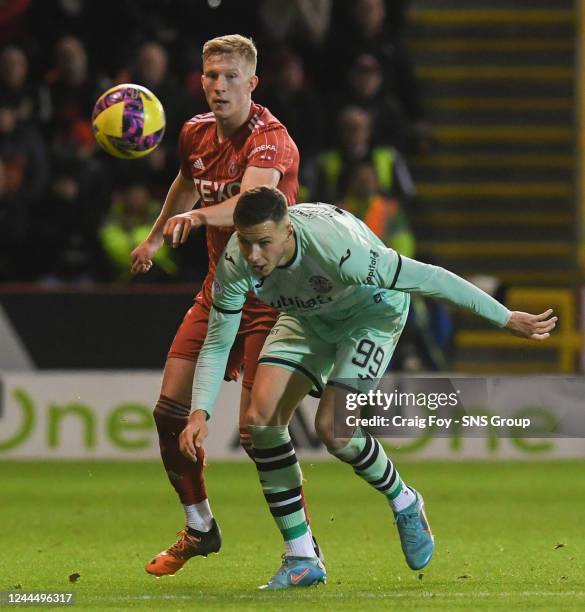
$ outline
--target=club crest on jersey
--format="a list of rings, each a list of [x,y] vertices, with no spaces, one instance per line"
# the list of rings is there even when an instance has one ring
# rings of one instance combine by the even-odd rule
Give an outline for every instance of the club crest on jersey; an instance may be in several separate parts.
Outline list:
[[[317,293],[327,293],[331,291],[333,287],[332,282],[327,278],[319,275],[315,275],[309,278],[309,283],[312,289]]]
[[[223,292],[223,286],[220,281],[219,282],[216,278],[213,282],[213,291],[214,295],[221,295]]]
[[[241,168],[237,161],[233,160],[228,164],[227,172],[229,177],[232,178],[236,177],[241,172]]]

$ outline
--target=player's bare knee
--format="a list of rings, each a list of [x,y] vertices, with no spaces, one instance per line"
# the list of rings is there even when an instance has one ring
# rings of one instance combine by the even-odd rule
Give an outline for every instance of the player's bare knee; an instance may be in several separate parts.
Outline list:
[[[323,416],[317,415],[315,422],[315,428],[318,435],[320,439],[327,448],[331,448],[334,443],[334,432],[333,423],[332,419],[328,416]]]
[[[193,379],[195,366],[195,362],[185,359],[169,357],[165,365],[161,390],[161,395],[181,404],[186,405],[190,405],[193,385]]]
[[[270,419],[267,415],[265,410],[262,410],[261,405],[256,404],[253,399],[244,417],[244,426],[247,431],[249,431],[250,426],[264,426],[269,424]]]
[[[257,386],[255,385],[252,390],[248,406],[243,415],[243,421],[240,422],[240,429],[246,429],[250,426],[263,426],[270,425],[276,410],[274,403],[274,393],[268,388],[262,385]]]

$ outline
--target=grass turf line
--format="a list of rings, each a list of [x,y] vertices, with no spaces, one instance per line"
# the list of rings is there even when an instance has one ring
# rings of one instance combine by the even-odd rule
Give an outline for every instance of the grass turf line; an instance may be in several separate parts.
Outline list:
[[[302,462],[313,528],[326,554],[329,580],[325,587],[268,593],[256,590],[278,567],[283,546],[263,500],[252,463],[211,463],[206,472],[212,507],[225,535],[221,554],[192,560],[176,576],[155,580],[142,570],[149,558],[173,542],[185,519],[159,463],[58,463],[0,462],[1,497],[0,510],[0,590],[49,591],[76,591],[77,609],[91,610],[114,609],[214,609],[265,610],[337,609],[462,610],[536,609],[577,610],[585,608],[585,535],[582,528],[585,503],[583,461],[542,463],[403,463],[398,466],[404,479],[423,493],[437,542],[435,558],[423,572],[412,572],[405,565],[389,508],[382,497],[356,478],[349,467],[338,463]],[[69,584],[69,574],[80,573],[77,583]]]

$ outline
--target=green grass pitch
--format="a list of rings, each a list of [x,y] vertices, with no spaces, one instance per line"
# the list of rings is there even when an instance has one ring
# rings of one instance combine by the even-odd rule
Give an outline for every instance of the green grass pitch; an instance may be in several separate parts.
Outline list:
[[[72,609],[96,610],[109,609],[179,610],[208,609],[269,610],[343,609],[446,610],[585,610],[585,485],[583,461],[540,463],[402,463],[398,466],[404,479],[423,492],[437,544],[434,561],[422,572],[412,572],[405,565],[388,506],[382,497],[354,476],[349,467],[338,463],[304,462],[305,488],[315,532],[327,556],[328,584],[323,587],[268,593],[256,589],[278,568],[282,551],[279,535],[264,504],[252,463],[211,463],[207,471],[209,496],[225,537],[222,552],[207,559],[194,558],[176,576],[156,579],[147,575],[142,568],[151,556],[174,541],[175,532],[182,527],[183,513],[158,463],[0,463],[0,590],[75,591],[78,603]],[[73,585],[69,582],[70,574],[81,575]]]

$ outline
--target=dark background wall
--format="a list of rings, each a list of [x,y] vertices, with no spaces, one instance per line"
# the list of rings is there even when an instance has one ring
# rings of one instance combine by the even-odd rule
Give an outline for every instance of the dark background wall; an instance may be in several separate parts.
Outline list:
[[[196,292],[192,286],[165,286],[128,290],[33,291],[26,288],[4,289],[0,291],[0,303],[8,320],[38,369],[159,369],[163,367],[168,349],[176,331]]]

